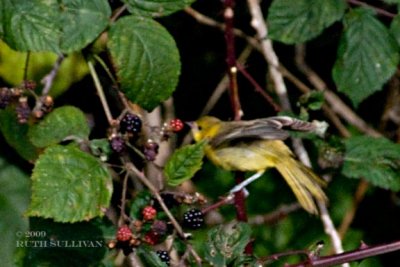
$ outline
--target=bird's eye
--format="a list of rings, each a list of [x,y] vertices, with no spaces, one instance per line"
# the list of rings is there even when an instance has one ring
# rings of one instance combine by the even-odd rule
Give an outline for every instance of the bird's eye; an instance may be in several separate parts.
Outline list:
[[[202,129],[202,128],[203,127],[199,126],[197,127],[200,132]]]

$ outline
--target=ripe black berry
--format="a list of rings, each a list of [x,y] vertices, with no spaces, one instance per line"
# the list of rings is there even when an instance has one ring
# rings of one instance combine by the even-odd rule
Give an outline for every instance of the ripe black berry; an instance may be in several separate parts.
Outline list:
[[[157,251],[156,252],[156,253],[161,260],[161,261],[165,263],[169,266],[170,264],[170,257],[167,251],[163,250],[159,250]]]
[[[125,144],[124,140],[121,136],[117,135],[113,135],[109,140],[110,145],[113,151],[118,152],[116,153],[121,153],[125,148]]]
[[[141,131],[142,123],[141,119],[136,115],[130,113],[126,113],[124,117],[122,119],[120,123],[120,131],[123,133],[127,132],[130,133],[137,133]]]
[[[202,227],[204,223],[204,216],[202,212],[198,209],[193,208],[193,209],[190,210],[184,213],[183,218],[183,225],[191,229],[197,229]]]

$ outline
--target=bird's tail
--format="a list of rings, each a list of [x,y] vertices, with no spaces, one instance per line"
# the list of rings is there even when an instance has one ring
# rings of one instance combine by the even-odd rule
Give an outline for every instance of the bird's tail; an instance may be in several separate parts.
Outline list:
[[[320,178],[310,169],[290,156],[288,159],[277,163],[275,167],[284,178],[288,184],[291,188],[299,202],[304,209],[310,213],[314,214],[318,214],[318,211],[315,200],[321,201],[325,203],[327,202],[327,198],[321,187],[325,185],[325,181]]]

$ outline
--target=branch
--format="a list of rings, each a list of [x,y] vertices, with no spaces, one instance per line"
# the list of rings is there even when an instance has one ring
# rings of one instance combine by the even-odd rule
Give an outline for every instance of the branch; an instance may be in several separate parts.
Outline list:
[[[248,0],[248,4],[250,12],[252,17],[251,24],[257,33],[257,37],[261,40],[261,49],[265,59],[268,63],[269,71],[282,107],[284,111],[285,110],[290,111],[291,109],[290,103],[288,98],[286,86],[284,82],[282,74],[278,71],[279,65],[279,60],[276,54],[273,49],[271,40],[266,38],[268,33],[267,29],[261,9],[258,0]]]
[[[91,61],[87,61],[88,66],[93,80],[95,85],[96,90],[98,94],[104,111],[109,124],[110,125],[112,125],[114,121],[109,107],[107,101],[102,87],[97,74]]]
[[[41,80],[42,84],[44,84],[44,86],[42,92],[42,96],[46,96],[48,95],[53,83],[55,78],[62,63],[64,59],[65,58],[63,54],[60,54],[57,59],[53,66],[52,70]]]
[[[373,6],[363,2],[356,0],[348,0],[346,1],[354,5],[361,6],[373,9],[377,14],[385,16],[393,19],[396,15],[383,9],[376,7]]]
[[[318,267],[327,267],[359,260],[364,259],[370,257],[379,255],[400,250],[400,240],[392,243],[388,244],[373,246],[368,246],[363,243],[359,249],[331,256],[317,257],[309,259],[307,261],[300,263],[291,265],[287,265],[287,267],[305,267],[309,266]]]

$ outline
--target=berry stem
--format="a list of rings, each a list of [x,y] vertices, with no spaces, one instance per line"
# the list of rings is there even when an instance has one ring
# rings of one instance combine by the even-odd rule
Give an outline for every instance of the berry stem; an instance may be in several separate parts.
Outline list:
[[[105,96],[103,89],[100,82],[97,74],[91,61],[89,60],[88,59],[87,63],[93,80],[95,85],[96,90],[98,94],[105,113],[106,117],[110,126],[111,124],[112,126],[113,118]]]

